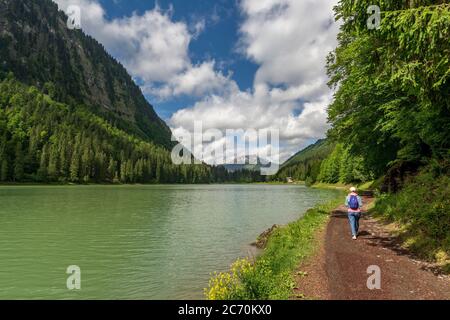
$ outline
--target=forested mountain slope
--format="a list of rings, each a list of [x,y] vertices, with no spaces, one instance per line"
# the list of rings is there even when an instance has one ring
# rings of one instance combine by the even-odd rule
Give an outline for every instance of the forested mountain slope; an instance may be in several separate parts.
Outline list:
[[[111,125],[104,119],[90,112],[88,108],[77,107],[54,101],[47,95],[42,93],[35,87],[29,87],[19,82],[11,74],[0,82],[0,181],[9,182],[73,182],[77,183],[100,182],[144,183],[153,182],[208,183],[216,180],[217,170],[206,165],[186,165],[176,166],[172,164],[170,152],[161,146],[143,140],[127,133]]]
[[[108,54],[101,44],[81,31],[67,29],[67,18],[51,0],[32,1],[0,0],[0,182],[115,183],[199,183],[222,182],[231,180],[252,181],[258,178],[256,173],[242,171],[231,174],[221,167],[212,167],[205,164],[176,166],[172,163],[170,151],[173,144],[170,129],[156,114],[123,66]]]
[[[53,100],[73,105],[82,104],[112,124],[128,133],[168,148],[172,145],[170,129],[156,114],[123,66],[110,56],[96,40],[84,34],[82,30],[70,30],[67,26],[67,16],[50,0],[0,0],[0,68],[4,73],[13,72],[16,78],[23,83],[34,86],[51,96]]]
[[[320,172],[321,163],[333,150],[334,144],[328,140],[324,139],[321,139],[297,153],[290,158],[281,166],[280,170],[276,176],[272,177],[272,180],[286,181],[287,177],[290,177],[297,181],[302,181],[315,182]]]

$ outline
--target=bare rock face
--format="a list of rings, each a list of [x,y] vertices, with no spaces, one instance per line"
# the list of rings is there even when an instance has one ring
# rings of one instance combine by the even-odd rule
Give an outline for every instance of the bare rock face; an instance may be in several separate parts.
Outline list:
[[[265,248],[270,237],[276,229],[280,227],[279,225],[274,224],[273,226],[269,228],[259,235],[256,241],[251,244],[259,249],[263,249]]]
[[[81,30],[67,28],[67,17],[52,0],[0,0],[0,72],[6,73],[12,72],[17,79],[25,84],[35,86],[49,94],[54,100],[75,106],[82,105],[110,122],[119,128],[142,139],[170,148],[172,146],[170,129],[157,115],[125,68],[109,54],[101,44]]]

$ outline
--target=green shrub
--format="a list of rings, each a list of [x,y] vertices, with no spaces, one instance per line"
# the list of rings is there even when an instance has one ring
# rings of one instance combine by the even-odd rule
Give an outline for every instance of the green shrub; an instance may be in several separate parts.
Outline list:
[[[427,168],[409,181],[401,191],[396,194],[384,194],[379,197],[373,210],[377,215],[385,217],[390,221],[394,221],[398,222],[402,225],[400,233],[401,237],[406,245],[415,253],[430,260],[447,263],[450,255],[450,177],[446,174],[442,174],[436,175],[435,169]]]

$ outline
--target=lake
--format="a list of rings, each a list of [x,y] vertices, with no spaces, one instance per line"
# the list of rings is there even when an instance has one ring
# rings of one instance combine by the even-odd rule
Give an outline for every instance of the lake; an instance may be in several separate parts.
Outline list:
[[[173,185],[93,186],[0,186],[0,299],[201,299],[211,273],[215,271],[225,271],[236,258],[256,254],[250,245],[262,231],[275,224],[285,224],[298,218],[309,208],[320,202],[334,198],[339,191],[313,189],[298,185]],[[81,270],[81,290],[67,290],[66,281],[69,276],[66,272],[69,265],[78,265]]]

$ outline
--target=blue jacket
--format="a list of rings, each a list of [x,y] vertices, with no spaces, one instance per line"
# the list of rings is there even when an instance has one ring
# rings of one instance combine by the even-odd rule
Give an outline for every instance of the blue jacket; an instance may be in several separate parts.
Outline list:
[[[348,209],[348,212],[361,212],[361,209],[363,205],[361,197],[355,193],[351,193],[348,195],[347,196],[345,201],[345,205]],[[359,208],[355,210],[356,209],[352,209],[349,207],[349,203],[350,197],[351,195],[356,195],[358,200]]]

